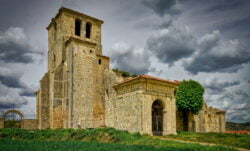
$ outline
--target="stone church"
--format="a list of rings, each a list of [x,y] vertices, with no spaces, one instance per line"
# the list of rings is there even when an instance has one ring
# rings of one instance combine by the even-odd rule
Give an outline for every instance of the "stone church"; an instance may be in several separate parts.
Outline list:
[[[86,129],[104,127],[111,127],[122,130],[127,130],[131,132],[139,132],[143,134],[158,135],[176,134],[177,131],[186,130],[196,132],[225,132],[225,112],[214,108],[209,107],[204,103],[203,108],[197,116],[187,112],[187,116],[177,111],[174,92],[179,83],[178,81],[172,81],[146,75],[141,75],[134,77],[124,77],[120,74],[109,69],[110,58],[102,54],[101,32],[103,21],[75,11],[65,8],[60,8],[59,11],[48,26],[48,70],[40,81],[40,87],[36,94],[36,107],[38,128],[43,129],[52,128],[50,129],[63,128]],[[184,117],[188,117],[188,120],[184,121]]]

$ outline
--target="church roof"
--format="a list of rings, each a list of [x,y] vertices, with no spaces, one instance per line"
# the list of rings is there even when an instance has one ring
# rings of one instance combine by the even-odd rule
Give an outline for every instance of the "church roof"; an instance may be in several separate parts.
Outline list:
[[[128,79],[122,82],[117,84],[118,85],[114,85],[116,86],[126,83],[127,83],[134,80],[142,78],[153,80],[159,81],[162,82],[169,83],[177,85],[181,82],[177,81],[174,81],[163,79],[156,77],[144,74],[140,74],[142,75],[139,75],[135,77]]]

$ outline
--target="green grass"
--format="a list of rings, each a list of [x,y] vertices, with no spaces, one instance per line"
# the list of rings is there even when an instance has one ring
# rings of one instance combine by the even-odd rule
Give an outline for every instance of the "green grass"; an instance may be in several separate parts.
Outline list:
[[[239,147],[244,148],[250,149],[250,135],[244,134],[236,134],[218,133],[202,133],[184,132],[179,132],[178,135],[174,135],[164,136],[162,137],[169,138],[179,140],[189,141],[196,142],[204,142],[218,144],[229,146]]]
[[[141,136],[139,133],[135,133],[131,134],[126,131],[119,131],[112,128],[99,128],[101,129],[81,130],[66,129],[48,130],[36,130],[32,131],[20,129],[0,129],[0,150],[9,151],[21,151],[19,150],[31,151],[35,150],[40,151],[46,150],[61,151],[68,150],[72,151],[91,150],[110,150],[108,151],[117,150],[140,150],[144,151],[149,150],[155,151],[159,150],[176,151],[233,151],[234,149],[224,147],[220,146],[203,146],[198,144],[188,143],[182,143],[171,141],[162,140],[157,138],[153,138],[145,136]]]
[[[51,141],[47,142],[47,141],[27,140],[0,140],[0,149],[6,151],[18,151],[22,150],[29,151],[35,150],[36,151],[47,151],[51,150],[56,151],[82,151],[87,150],[92,151],[90,150],[97,151],[104,151],[121,150],[134,151],[138,150],[145,151],[159,151],[160,149],[155,148],[151,146],[134,145],[134,146],[129,145],[117,144],[103,143],[91,142],[71,141]],[[170,151],[174,151],[174,149],[169,148],[168,150]]]

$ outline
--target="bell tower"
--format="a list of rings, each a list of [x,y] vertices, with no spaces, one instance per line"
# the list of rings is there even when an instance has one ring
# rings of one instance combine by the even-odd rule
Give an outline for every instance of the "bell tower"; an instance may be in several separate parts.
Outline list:
[[[49,94],[50,102],[50,128],[88,128],[101,127],[105,125],[104,98],[104,71],[109,69],[109,58],[102,55],[101,34],[101,28],[103,21],[75,11],[62,7],[57,14],[51,21],[47,28],[48,32],[48,72],[50,76]]]
[[[90,51],[98,55],[102,55],[101,34],[101,27],[104,21],[89,16],[66,8],[62,7],[54,18],[53,17],[50,24],[49,24],[47,28],[48,32],[48,44],[49,54],[48,59],[49,63],[48,64],[50,70],[53,66],[55,66],[61,63],[60,62],[65,60],[65,52],[61,51],[64,47],[65,42],[70,38],[74,38],[89,43],[96,45],[95,50]]]

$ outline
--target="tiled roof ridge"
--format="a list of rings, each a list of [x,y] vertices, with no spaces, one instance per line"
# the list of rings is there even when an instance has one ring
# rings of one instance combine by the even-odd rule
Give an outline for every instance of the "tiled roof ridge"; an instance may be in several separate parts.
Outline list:
[[[135,77],[127,79],[122,82],[117,84],[118,85],[129,82],[130,81],[137,79],[142,78],[150,79],[160,81],[170,83],[178,85],[180,82],[178,81],[174,81],[163,79],[156,77],[144,74],[140,74],[142,75],[139,75]]]

